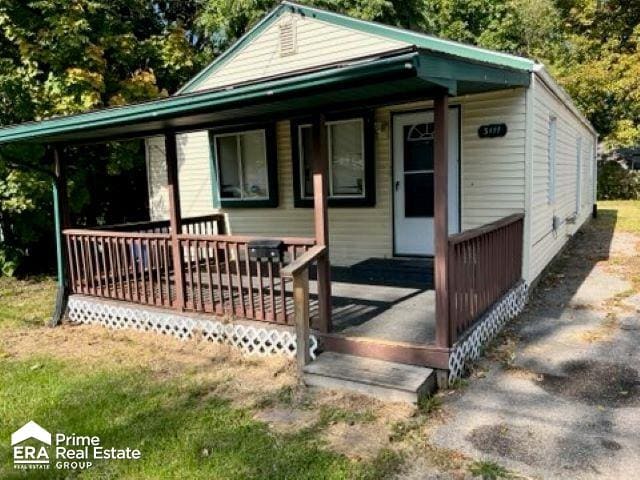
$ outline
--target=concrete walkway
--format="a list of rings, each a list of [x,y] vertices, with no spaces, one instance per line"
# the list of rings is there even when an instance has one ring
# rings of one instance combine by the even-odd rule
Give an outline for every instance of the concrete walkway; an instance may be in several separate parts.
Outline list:
[[[451,395],[445,403],[446,423],[435,430],[432,440],[436,446],[461,452],[474,458],[495,462],[521,475],[549,479],[640,479],[640,303],[640,295],[628,280],[640,274],[640,236],[627,233],[614,233],[609,221],[599,220],[585,227],[542,280],[525,313],[510,327],[497,345],[474,371],[468,385]]]

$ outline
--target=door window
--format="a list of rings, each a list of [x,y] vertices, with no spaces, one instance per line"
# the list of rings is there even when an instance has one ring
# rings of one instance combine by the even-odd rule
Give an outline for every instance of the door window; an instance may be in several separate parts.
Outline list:
[[[421,123],[423,124],[406,125],[403,130],[404,134],[404,205],[406,217],[434,217],[434,152],[433,135],[434,123]]]

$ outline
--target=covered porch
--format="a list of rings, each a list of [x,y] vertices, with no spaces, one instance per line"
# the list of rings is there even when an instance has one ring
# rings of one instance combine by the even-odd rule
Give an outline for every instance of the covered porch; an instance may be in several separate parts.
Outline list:
[[[528,74],[410,48],[364,59],[226,88],[179,95],[162,100],[4,129],[0,141],[34,141],[48,144],[54,168],[60,290],[56,322],[61,319],[67,295],[80,295],[190,313],[258,322],[296,330],[298,364],[302,367],[310,361],[308,345],[311,332],[320,339],[320,349],[448,370],[451,350],[483,313],[521,280],[523,214],[513,215],[475,229],[448,235],[448,106],[450,96],[527,85]],[[434,122],[434,258],[428,259],[374,258],[350,268],[330,266],[326,113],[364,106],[371,107],[418,99],[433,100]],[[176,146],[176,134],[218,126],[240,125],[277,118],[288,118],[302,114],[312,117],[313,237],[290,237],[285,230],[275,238],[228,233],[224,215],[189,218],[181,217]],[[65,145],[144,137],[163,134],[166,157],[169,220],[86,229],[73,228],[66,206]]]

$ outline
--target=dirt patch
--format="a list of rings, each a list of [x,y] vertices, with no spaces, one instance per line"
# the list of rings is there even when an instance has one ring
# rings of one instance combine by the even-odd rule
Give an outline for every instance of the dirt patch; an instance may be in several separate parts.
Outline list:
[[[319,415],[317,411],[277,408],[272,408],[257,412],[254,416],[255,419],[266,423],[275,431],[279,433],[295,433],[306,428],[313,426],[319,419]]]
[[[90,368],[95,365],[119,367],[123,366],[147,371],[149,375],[161,380],[181,377],[186,374],[203,386],[214,386],[212,391],[203,392],[203,395],[220,395],[240,406],[253,406],[257,399],[297,383],[294,367],[289,359],[277,356],[260,358],[243,356],[232,347],[194,340],[183,341],[163,335],[127,330],[110,330],[100,326],[76,326],[65,324],[55,328],[4,330],[0,342],[3,357],[21,360],[34,357],[43,357],[73,362],[80,368]]]
[[[605,438],[601,438],[600,440],[600,444],[606,449],[612,451],[617,451],[622,449],[622,446],[617,442],[613,440]]]
[[[500,423],[500,424],[480,426],[472,430],[466,438],[475,448],[483,453],[507,458],[530,465],[536,464],[541,460],[539,444],[533,432],[524,427]]]
[[[388,432],[384,432],[382,426],[376,423],[356,423],[352,424],[339,422],[329,426],[325,431],[323,435],[323,440],[327,442],[330,449],[353,459],[370,460],[375,458],[382,449],[388,446],[390,436]]]
[[[547,392],[572,400],[578,400],[593,405],[613,408],[640,404],[640,379],[637,370],[622,364],[596,361],[580,361],[569,361],[561,367],[565,375],[557,375],[545,374],[540,384]]]

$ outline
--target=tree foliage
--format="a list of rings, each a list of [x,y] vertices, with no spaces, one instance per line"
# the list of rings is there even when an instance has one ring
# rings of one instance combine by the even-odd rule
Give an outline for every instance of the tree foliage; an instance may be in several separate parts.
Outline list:
[[[172,93],[241,36],[278,3],[273,0],[0,0],[0,126],[165,96]],[[530,57],[547,64],[597,128],[609,148],[640,142],[640,0],[303,0],[308,4],[358,17]],[[66,153],[74,167],[70,174],[71,205],[76,222],[119,221],[144,214],[145,186],[143,150],[139,142],[68,148]],[[50,178],[41,172],[14,168],[16,160],[44,168],[42,148],[13,147],[0,149],[0,228],[13,252],[23,252],[48,235],[50,228]],[[118,205],[122,198],[129,198],[128,205]]]

